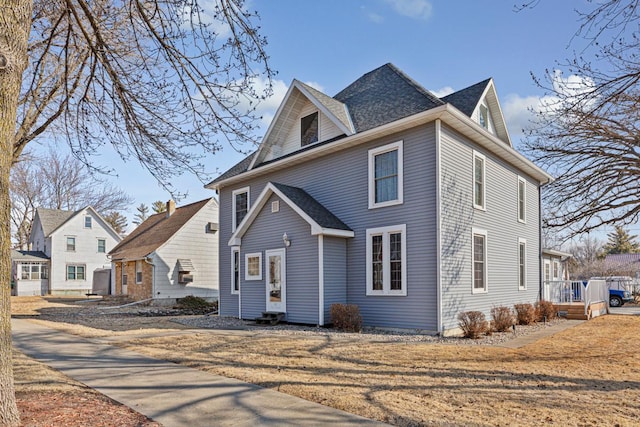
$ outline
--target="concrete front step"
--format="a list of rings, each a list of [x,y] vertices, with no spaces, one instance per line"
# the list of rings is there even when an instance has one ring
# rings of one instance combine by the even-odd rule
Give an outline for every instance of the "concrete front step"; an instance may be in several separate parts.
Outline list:
[[[284,320],[285,316],[285,313],[279,312],[262,312],[262,316],[255,319],[256,324],[266,324],[275,325]]]

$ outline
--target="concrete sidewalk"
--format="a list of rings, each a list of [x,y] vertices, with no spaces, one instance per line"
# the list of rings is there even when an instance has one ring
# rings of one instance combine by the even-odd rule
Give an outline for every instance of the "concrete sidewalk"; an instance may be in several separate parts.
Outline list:
[[[177,426],[312,426],[336,425],[345,426],[381,426],[385,425],[355,415],[261,387],[148,357],[128,350],[62,332],[21,319],[12,319],[13,341],[14,348],[47,365],[168,427]]]

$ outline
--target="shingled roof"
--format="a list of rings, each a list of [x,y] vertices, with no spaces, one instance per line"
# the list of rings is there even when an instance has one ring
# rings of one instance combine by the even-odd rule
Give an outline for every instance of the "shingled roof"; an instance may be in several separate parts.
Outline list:
[[[164,212],[152,215],[142,223],[114,248],[109,253],[112,260],[135,260],[144,258],[160,247],[179,231],[187,222],[209,202],[211,198],[177,208],[174,213],[169,216]]]
[[[481,97],[485,90],[491,80],[490,78],[483,81],[463,89],[441,98],[445,102],[451,104],[470,118],[481,99]]]
[[[49,257],[45,253],[41,251],[33,251],[19,250],[11,249],[11,257],[12,261],[24,261],[37,262],[48,261]]]
[[[37,213],[40,219],[43,230],[45,237],[49,237],[51,233],[58,228],[76,214],[79,211],[72,211],[51,209],[41,208],[37,208]]]
[[[332,229],[352,231],[348,226],[310,195],[303,189],[273,182],[272,184],[278,189],[293,203],[303,211],[322,228],[328,228]]]

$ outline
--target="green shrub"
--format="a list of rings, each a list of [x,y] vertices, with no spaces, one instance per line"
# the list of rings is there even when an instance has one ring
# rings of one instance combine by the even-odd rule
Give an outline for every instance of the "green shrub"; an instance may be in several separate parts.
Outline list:
[[[484,314],[479,311],[469,311],[465,312],[462,312],[458,314],[459,327],[462,329],[464,337],[474,339],[479,338],[482,334],[486,334],[489,330],[488,324]]]
[[[545,317],[548,322],[556,317],[557,317],[558,311],[556,307],[550,301],[540,300],[535,303],[536,317],[538,322],[545,321]]]
[[[517,315],[517,320],[519,325],[528,325],[534,323],[536,320],[536,311],[533,305],[529,303],[523,304],[516,304],[514,307],[516,311]]]
[[[509,330],[513,326],[514,322],[514,318],[513,311],[508,307],[502,306],[497,307],[493,307],[491,310],[492,324],[492,329],[497,332],[503,332]]]
[[[348,332],[361,332],[362,326],[362,318],[358,306],[353,304],[342,304],[336,303],[331,305],[330,312],[331,322],[335,328]]]

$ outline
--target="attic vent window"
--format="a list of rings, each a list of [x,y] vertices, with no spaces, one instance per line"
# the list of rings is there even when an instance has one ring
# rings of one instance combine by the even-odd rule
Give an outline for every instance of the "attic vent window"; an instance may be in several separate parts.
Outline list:
[[[488,129],[489,125],[488,108],[484,105],[480,105],[479,112],[479,123],[483,128]]]
[[[318,142],[318,113],[316,112],[307,116],[306,116],[301,119],[301,146],[305,146],[313,143]]]
[[[279,201],[276,200],[271,203],[271,212],[273,213],[275,213],[279,212]]]

